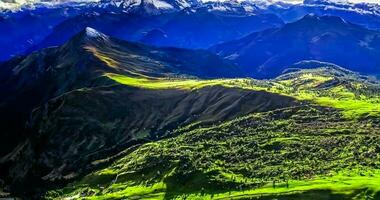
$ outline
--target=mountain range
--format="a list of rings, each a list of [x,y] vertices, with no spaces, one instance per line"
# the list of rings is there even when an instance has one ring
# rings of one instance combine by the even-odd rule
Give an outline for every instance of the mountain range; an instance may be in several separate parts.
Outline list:
[[[380,190],[380,141],[380,84],[379,78],[380,50],[379,13],[377,4],[337,2],[322,0],[306,0],[302,3],[292,4],[283,2],[253,1],[210,2],[175,0],[105,0],[97,2],[70,1],[65,3],[31,2],[17,9],[3,10],[0,15],[0,78],[0,198],[43,199],[260,199],[299,200],[320,199],[324,200],[347,199],[380,199]]]
[[[279,75],[285,68],[294,63],[303,60],[316,60],[334,63],[349,69],[363,73],[374,75],[378,75],[380,60],[379,52],[380,44],[380,32],[369,30],[361,26],[356,25],[346,21],[339,17],[328,16],[307,15],[300,20],[292,23],[289,23],[282,27],[254,33],[240,39],[216,45],[210,49],[225,58],[237,63],[250,73],[250,76],[260,78],[268,78]]]
[[[292,64],[285,73],[275,79],[261,80],[222,77],[244,77],[238,66],[227,62],[215,55],[203,50],[190,50],[171,48],[162,48],[118,40],[91,28],[86,28],[61,46],[44,49],[25,57],[19,57],[2,64],[1,122],[2,136],[9,139],[1,143],[1,169],[0,177],[6,184],[5,189],[20,197],[39,198],[60,198],[79,195],[90,197],[94,195],[105,200],[110,195],[120,198],[130,197],[137,198],[127,192],[119,195],[120,189],[129,191],[138,184],[165,184],[167,198],[186,193],[231,190],[237,187],[249,189],[259,187],[274,177],[280,182],[285,175],[291,179],[301,176],[323,175],[333,169],[341,169],[345,166],[314,165],[304,160],[298,160],[293,149],[295,144],[308,156],[314,155],[317,163],[327,162],[320,154],[308,149],[307,145],[314,145],[318,152],[324,152],[329,146],[323,138],[333,139],[337,134],[343,142],[353,136],[357,144],[349,147],[356,149],[368,141],[361,138],[362,134],[375,138],[378,131],[377,101],[380,88],[378,80],[367,77],[330,63],[315,61],[303,61]],[[283,172],[271,161],[279,159],[272,151],[282,151],[286,151],[287,158],[311,169],[305,171],[301,170]],[[229,164],[219,166],[233,174],[242,174],[247,181],[243,182],[220,177],[226,175],[221,171],[206,172],[214,167],[207,165],[210,160],[218,164],[220,159]],[[234,161],[231,146],[224,150],[226,157],[207,147],[221,148],[224,140],[235,145],[237,150],[250,153]],[[265,163],[276,175],[263,169],[242,168],[242,162],[252,162],[253,157]],[[299,130],[307,131],[307,135],[317,134],[321,139],[309,144],[306,135],[300,136],[303,143],[290,143],[286,141],[296,142],[301,139],[293,139]],[[364,167],[373,165],[373,159],[362,163],[358,156],[346,162]],[[357,126],[366,126],[369,132],[357,133],[350,127],[353,123]],[[269,133],[275,138],[289,138],[282,142],[266,142]],[[345,154],[345,149],[333,144],[336,153]],[[336,163],[342,162],[332,154],[324,154]],[[278,160],[281,166],[289,167],[285,161]],[[171,142],[180,145],[179,149],[170,146]],[[137,165],[123,166],[126,162],[133,162]],[[204,152],[196,159],[195,151]],[[111,190],[114,184],[119,184],[120,188]],[[186,144],[191,144],[195,149],[189,150]],[[259,154],[247,150],[256,148]],[[264,146],[257,146],[257,142],[262,142]],[[144,152],[147,147],[151,148],[148,153]],[[149,146],[158,144],[157,149]],[[153,190],[151,195],[159,195]],[[211,155],[208,159],[202,155]],[[362,109],[365,104],[369,109]],[[366,154],[359,154],[361,159]],[[287,120],[295,120],[295,124]]]
[[[281,26],[285,22],[293,22],[312,12],[318,15],[331,15],[338,16],[350,22],[364,26],[369,29],[379,29],[380,25],[378,18],[378,4],[367,4],[335,3],[328,1],[306,1],[302,4],[292,4],[281,2],[269,3],[265,1],[248,1],[238,2],[234,1],[218,2],[183,1],[117,1],[103,0],[105,1],[87,3],[72,1],[72,2],[52,4],[38,3],[31,6],[26,6],[17,11],[6,10],[0,13],[0,45],[8,51],[0,50],[0,60],[6,60],[17,55],[24,54],[53,45],[60,45],[74,35],[86,27],[93,27],[112,36],[128,40],[148,42],[155,45],[195,48],[207,48],[218,42],[236,39],[253,32]],[[205,36],[205,40],[197,40],[197,34]],[[204,30],[199,33],[193,30]],[[241,21],[241,26],[236,25]],[[35,27],[33,30],[27,27]]]
[[[91,14],[85,14],[74,17],[62,23],[55,27],[51,34],[42,41],[36,46],[29,50],[30,51],[53,45],[59,45],[87,26],[93,27],[115,37],[133,41],[139,41],[153,45],[194,48],[206,48],[221,41],[226,41],[238,38],[253,31],[257,31],[282,25],[283,23],[279,18],[271,14],[240,16],[221,15],[219,14],[199,11],[195,12],[185,10],[180,12],[163,14],[158,16],[143,16],[136,14],[115,13]],[[199,39],[199,35],[203,35],[202,39]]]

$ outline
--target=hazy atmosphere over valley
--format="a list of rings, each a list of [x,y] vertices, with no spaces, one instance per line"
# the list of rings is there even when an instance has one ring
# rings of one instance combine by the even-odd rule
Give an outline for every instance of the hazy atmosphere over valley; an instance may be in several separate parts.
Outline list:
[[[183,0],[0,0],[0,199],[63,199],[67,200],[82,199],[150,199],[161,200],[184,199],[335,200],[380,200],[380,5],[378,0],[227,0],[221,1]]]

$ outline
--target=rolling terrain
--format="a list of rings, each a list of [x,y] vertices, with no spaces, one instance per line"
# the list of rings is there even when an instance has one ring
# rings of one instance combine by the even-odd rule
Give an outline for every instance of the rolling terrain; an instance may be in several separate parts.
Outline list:
[[[307,61],[295,65],[312,65],[320,67],[312,69],[292,70],[272,80],[262,81],[247,79],[234,87],[242,87],[247,90],[262,91],[291,96],[299,100],[301,104],[294,104],[287,107],[255,112],[241,117],[211,125],[204,125],[200,127],[196,124],[176,129],[171,133],[172,137],[155,142],[150,142],[137,147],[132,153],[120,157],[106,167],[91,173],[62,189],[50,191],[44,197],[49,198],[117,199],[129,198],[160,199],[305,199],[315,198],[322,199],[357,199],[378,198],[380,176],[378,170],[379,146],[378,139],[380,110],[378,106],[380,85],[378,81],[349,71],[332,64]],[[131,83],[118,80],[128,86]]]
[[[285,199],[290,198],[307,199],[313,196],[330,199],[376,198],[379,190],[378,149],[380,85],[377,79],[361,75],[333,64],[316,61],[303,61],[290,65],[284,73],[276,78],[267,80],[258,80],[247,78],[211,78],[219,76],[231,77],[232,73],[223,75],[223,69],[204,72],[198,68],[187,68],[209,63],[189,64],[186,59],[180,59],[180,63],[170,55],[172,48],[160,48],[116,40],[88,27],[61,47],[47,49],[24,58],[29,61],[52,52],[57,53],[65,62],[40,62],[38,81],[46,81],[40,77],[55,75],[40,70],[55,67],[75,67],[65,71],[77,74],[70,84],[57,90],[46,90],[50,99],[35,104],[27,121],[25,132],[1,159],[2,175],[6,190],[17,196],[52,199],[68,198],[109,199],[138,198],[150,199],[213,199],[238,198]],[[7,64],[15,67],[13,80],[22,80],[23,70],[33,70],[35,65],[27,65],[25,60],[16,65],[11,63]],[[197,51],[176,49],[184,57],[198,55],[199,62],[206,52],[199,55]],[[239,69],[234,65],[224,63],[225,69]],[[225,62],[215,55],[215,63]],[[65,59],[69,52],[74,59]],[[60,80],[60,72],[53,80]],[[76,64],[63,65],[74,60]],[[59,86],[66,85],[58,82]]]
[[[5,76],[2,105],[2,137],[10,138],[2,144],[1,177],[8,184],[7,188],[13,193],[23,196],[38,195],[49,186],[64,184],[86,173],[115,159],[113,157],[139,144],[165,137],[176,128],[194,123],[199,125],[215,123],[253,112],[270,110],[286,106],[300,104],[293,98],[261,91],[248,90],[235,86],[247,84],[241,79],[205,79],[215,77],[233,77],[242,75],[237,66],[227,63],[218,57],[203,50],[187,50],[171,48],[157,48],[140,44],[120,41],[109,37],[91,28],[87,28],[60,47],[46,49],[32,54],[27,57],[11,61],[2,67],[9,75]],[[11,127],[8,122],[15,123]],[[16,109],[21,112],[15,114]]]
[[[245,1],[204,2],[195,0],[102,0],[98,2],[28,2],[18,9],[0,11],[0,60],[11,59],[0,63],[0,198],[33,199],[184,199],[339,200],[380,199],[380,92],[379,69],[380,59],[379,4],[332,2],[328,0],[307,0],[299,4],[261,0]]]

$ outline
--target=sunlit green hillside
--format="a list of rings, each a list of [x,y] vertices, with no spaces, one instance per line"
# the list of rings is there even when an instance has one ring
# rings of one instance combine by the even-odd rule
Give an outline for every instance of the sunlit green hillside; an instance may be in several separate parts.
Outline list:
[[[327,67],[322,68],[298,71],[283,75],[273,80],[262,81],[251,79],[216,79],[210,80],[188,79],[148,78],[139,78],[113,74],[104,75],[122,84],[136,87],[140,87],[152,89],[165,89],[174,88],[187,90],[198,89],[202,87],[220,85],[227,87],[235,87],[250,90],[261,90],[293,97],[299,100],[306,100],[322,106],[334,107],[343,111],[345,117],[354,118],[365,116],[379,116],[380,110],[380,85],[376,82],[365,79],[354,73],[339,68]]]
[[[379,159],[380,143],[378,122],[370,119],[352,120],[344,118],[337,110],[319,107],[302,106],[262,113],[254,114],[214,126],[205,128],[200,128],[189,131],[179,130],[182,134],[172,138],[143,145],[137,150],[106,168],[88,175],[80,181],[69,186],[65,189],[49,193],[49,195],[61,195],[74,198],[78,195],[84,195],[91,199],[105,199],[133,197],[140,198],[168,199],[185,197],[203,199],[220,199],[232,197],[241,198],[277,195],[283,196],[294,195],[299,195],[300,199],[307,199],[307,193],[317,190],[322,194],[337,195],[336,199],[349,198],[362,195],[369,197],[377,194],[380,183],[380,171],[376,170],[380,165]],[[305,194],[305,198],[300,197]]]
[[[319,199],[358,199],[379,198],[380,184],[380,130],[378,117],[380,113],[379,98],[379,86],[377,81],[337,68],[329,67],[291,72],[272,80],[234,79],[203,80],[197,79],[142,78],[111,74],[104,75],[123,85],[152,89],[166,89],[195,90],[216,85],[241,88],[248,90],[261,90],[293,97],[303,102],[301,105],[267,112],[256,113],[210,126],[199,127],[196,123],[176,130],[166,139],[145,144],[126,156],[121,157],[111,165],[90,174],[62,189],[50,191],[45,196],[49,198],[84,199],[258,199],[309,199],[317,195]]]

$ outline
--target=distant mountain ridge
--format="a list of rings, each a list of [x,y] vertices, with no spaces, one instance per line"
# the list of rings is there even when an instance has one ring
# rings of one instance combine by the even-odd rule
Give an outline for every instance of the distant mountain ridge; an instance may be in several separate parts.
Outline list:
[[[199,5],[202,2],[198,0],[101,0],[98,5],[100,7],[116,7],[124,11],[123,12],[147,14],[159,14],[167,12],[172,12]]]
[[[33,51],[47,47],[52,46],[60,45],[74,35],[83,29],[88,26],[93,27],[115,37],[123,39],[136,41],[142,39],[146,33],[155,29],[165,29],[165,26],[185,26],[188,22],[191,34],[187,36],[179,30],[175,30],[181,35],[173,35],[173,31],[169,30],[170,37],[174,37],[171,42],[164,42],[158,41],[154,43],[162,43],[178,47],[198,47],[206,48],[216,42],[225,41],[235,39],[251,32],[282,25],[283,21],[273,14],[261,13],[255,4],[247,3],[228,2],[224,3],[201,3],[197,1],[112,1],[106,0],[99,3],[78,4],[78,3],[57,5],[50,7],[37,6],[32,9],[25,9],[18,12],[5,12],[0,15],[0,45],[4,47],[8,51],[0,50],[0,60],[6,60],[11,57],[22,54],[28,54]],[[194,42],[194,38],[198,34],[204,35],[208,32],[197,33],[197,30],[204,30],[208,23],[215,24],[213,28],[216,35],[209,34],[209,38],[214,37],[214,39],[210,39],[203,41],[198,39]],[[172,41],[184,40],[181,37],[195,44],[189,46],[182,43],[173,43]],[[245,26],[237,26],[236,23],[240,20],[245,22]],[[35,27],[37,28],[24,30],[26,25]],[[182,22],[173,18],[177,17],[186,20]],[[228,29],[227,33],[220,32]],[[166,25],[166,23],[171,23],[171,25]]]
[[[302,4],[291,4],[284,2],[270,2],[262,0],[248,1],[202,2],[198,0],[167,0],[103,0],[98,2],[69,1],[64,3],[58,2],[52,3],[44,2],[28,4],[17,11],[4,11],[0,13],[0,45],[8,51],[0,50],[0,60],[6,60],[12,57],[47,47],[46,45],[59,45],[87,26],[94,27],[115,37],[123,39],[148,42],[159,45],[194,48],[206,48],[218,42],[223,42],[241,37],[252,32],[281,25],[280,21],[291,22],[298,20],[307,14],[314,13],[318,15],[332,15],[339,16],[348,21],[365,26],[370,29],[380,29],[379,5],[369,4],[335,3],[327,1],[306,1]],[[216,33],[213,40],[201,41],[191,41],[194,33],[204,35],[204,32],[196,33],[198,29],[202,31],[203,27],[196,26],[190,30],[191,35],[187,36],[183,33],[164,30],[165,23],[168,19],[168,15],[181,15],[181,13],[192,13],[192,17],[201,19],[197,23],[201,22],[214,24],[211,30],[228,30],[227,33]],[[230,25],[236,22],[228,22],[233,17],[244,17],[245,24],[241,26]],[[249,23],[245,19],[265,16],[260,23]],[[99,21],[96,16],[102,17],[110,25],[96,26]],[[142,18],[138,23],[132,19],[125,19],[133,15]],[[34,29],[25,29],[26,26],[37,27]],[[64,26],[73,23],[74,19],[77,25]],[[151,23],[143,21],[144,19],[151,20]],[[176,26],[185,25],[186,21]],[[182,42],[190,40],[191,44]],[[116,27],[121,30],[111,30]],[[189,26],[195,24],[193,20]],[[158,41],[152,41],[155,37]]]
[[[65,3],[34,3],[18,12],[8,11],[0,15],[0,59],[11,59],[0,63],[0,198],[21,199],[216,199],[295,199],[299,200],[322,199],[380,199],[380,82],[375,76],[380,77],[380,23],[375,4],[336,3],[318,0],[306,0],[304,4],[272,3],[266,0],[254,1],[200,2],[195,0],[105,0],[98,3],[69,2]]]
[[[137,13],[126,13],[122,12],[112,13],[101,13],[81,14],[65,21],[54,27],[51,34],[46,37],[41,42],[30,48],[27,52],[31,52],[35,50],[50,46],[55,46],[61,44],[81,30],[88,26],[93,27],[112,36],[125,40],[134,41],[140,41],[148,44],[160,46],[168,46],[186,48],[207,48],[212,45],[222,41],[227,41],[232,39],[236,39],[252,32],[262,30],[269,28],[278,27],[283,25],[283,21],[273,14],[241,15],[233,15],[205,10],[201,8],[195,10],[187,9],[172,13],[164,13],[157,15],[141,15]]]
[[[316,60],[334,63],[354,71],[375,75],[378,75],[380,60],[380,32],[369,30],[363,27],[352,24],[338,17],[328,16],[307,15],[299,21],[287,24],[281,28],[271,29],[251,34],[238,40],[220,44],[211,48],[211,50],[224,57],[238,64],[250,72],[250,76],[261,78],[268,78],[276,76],[287,66],[298,61],[311,59]]]
[[[379,11],[380,5],[371,3],[352,3],[345,1],[314,0],[305,0],[302,4],[298,4],[282,6],[276,6],[275,4],[268,7],[264,11],[272,13],[276,13],[286,22],[293,22],[301,18],[305,15],[313,13],[321,16],[324,15],[331,15],[340,17],[355,24],[359,24],[367,28],[372,29],[380,29]]]

